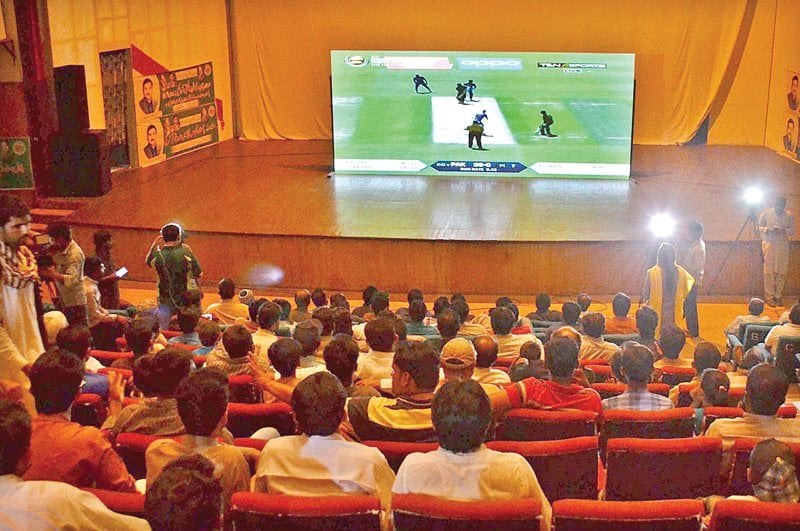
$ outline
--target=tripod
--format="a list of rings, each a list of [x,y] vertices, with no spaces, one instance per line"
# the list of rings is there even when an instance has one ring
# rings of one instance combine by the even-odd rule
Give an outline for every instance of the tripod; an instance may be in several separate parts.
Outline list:
[[[754,297],[759,290],[756,282],[753,278],[753,271],[761,271],[761,257],[760,246],[761,240],[760,233],[758,229],[756,210],[751,208],[734,241],[729,248],[723,261],[716,274],[714,280],[709,287],[708,294],[712,294],[715,286],[723,270],[727,264],[736,245],[741,239],[747,229],[747,242],[758,244],[757,246],[750,245],[747,267],[748,281],[748,298]]]

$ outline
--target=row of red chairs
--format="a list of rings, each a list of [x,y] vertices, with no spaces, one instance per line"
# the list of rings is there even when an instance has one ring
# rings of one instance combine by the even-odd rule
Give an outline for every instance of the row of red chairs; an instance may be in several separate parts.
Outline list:
[[[233,495],[225,524],[226,530],[272,529],[381,530],[380,502],[378,498],[364,495],[307,497],[260,493],[240,492]],[[541,505],[531,500],[450,500],[419,494],[394,494],[391,502],[395,529],[434,529],[438,531],[473,529],[503,529],[507,531],[537,529],[542,516]],[[553,503],[553,526],[559,531],[607,530],[612,531],[698,531],[704,514],[702,501],[689,499],[625,502],[566,499]],[[800,504],[791,504],[722,500],[715,507],[709,527],[713,531],[733,530],[744,531],[769,529],[773,531],[796,530],[800,524]],[[136,516],[144,516],[144,495],[85,489],[94,494],[113,511]]]

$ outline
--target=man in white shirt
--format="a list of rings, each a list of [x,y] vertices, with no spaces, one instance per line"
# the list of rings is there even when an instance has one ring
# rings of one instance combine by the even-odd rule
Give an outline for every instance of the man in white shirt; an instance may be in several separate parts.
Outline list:
[[[258,462],[252,485],[253,491],[314,497],[318,496],[344,494],[366,494],[380,497],[384,509],[388,508],[395,477],[385,458],[379,450],[346,440],[337,431],[344,416],[346,393],[340,382],[330,373],[320,372],[311,375],[298,384],[292,394],[291,404],[301,435],[279,437],[271,440],[265,445]]]
[[[294,330],[292,336],[302,347],[302,355],[299,361],[299,365],[296,371],[296,378],[300,380],[314,373],[326,370],[325,364],[317,361],[317,353],[321,344],[321,340],[318,328],[309,320],[298,324]]]
[[[789,312],[789,322],[783,325],[773,327],[765,338],[765,347],[772,353],[774,348],[777,344],[780,337],[800,337],[800,303],[793,305]]]
[[[66,483],[47,481],[24,481],[20,477],[30,464],[31,418],[22,404],[0,399],[0,488],[0,528],[7,530],[55,529],[106,530],[150,530],[147,522],[141,519],[115,513],[111,511],[95,496]]]
[[[726,335],[738,335],[740,324],[755,324],[774,321],[771,317],[763,314],[765,303],[761,298],[753,298],[749,300],[748,309],[748,314],[738,316],[726,327],[724,331]]]
[[[279,339],[275,332],[278,328],[281,311],[281,307],[271,302],[266,302],[258,308],[257,319],[259,329],[253,333],[253,343],[260,348],[261,354],[265,362],[269,346]]]
[[[492,408],[489,398],[479,384],[471,380],[448,382],[435,393],[432,406],[432,419],[440,446],[436,451],[425,453],[413,453],[408,455],[400,467],[392,491],[399,494],[423,494],[450,499],[471,500],[496,499],[531,499],[541,503],[542,511],[540,530],[550,530],[551,507],[539,484],[535,474],[528,462],[518,454],[493,451],[485,447],[483,443],[491,422]]]
[[[795,233],[795,220],[792,212],[786,210],[786,197],[778,196],[775,202],[775,206],[762,212],[759,217],[758,224],[762,242],[762,248],[764,259],[764,275],[765,297],[770,306],[783,305],[782,300],[786,274],[788,270],[789,252],[789,237]]]
[[[481,325],[470,321],[469,319],[470,307],[464,298],[458,298],[451,302],[451,309],[459,315],[460,321],[459,336],[473,336],[488,333],[487,329]]]
[[[245,320],[249,319],[249,310],[247,305],[243,304],[234,298],[236,294],[236,289],[233,280],[229,278],[222,278],[218,285],[218,291],[220,298],[220,302],[209,305],[204,312],[215,316],[220,323],[224,325],[230,325],[235,323],[237,319],[241,319]]]
[[[482,384],[489,384],[499,386],[503,386],[512,382],[507,372],[492,368],[498,357],[498,344],[496,339],[490,335],[480,335],[473,340],[474,347],[476,351],[476,366],[473,372],[472,379]]]
[[[705,243],[702,238],[704,227],[699,221],[690,221],[688,224],[688,230],[690,242],[683,264],[684,269],[694,278],[694,284],[684,300],[684,311],[689,337],[699,337],[699,323],[697,311],[697,293],[702,283],[706,258]]]
[[[519,356],[520,347],[527,342],[534,342],[541,346],[541,341],[532,334],[511,334],[516,319],[513,312],[508,308],[504,307],[494,308],[491,317],[491,324],[498,346],[497,358],[508,361],[515,361]]]
[[[609,360],[614,353],[619,352],[619,347],[612,343],[605,341],[602,337],[605,327],[605,319],[604,315],[598,312],[589,312],[581,320],[583,331],[580,348],[579,359],[596,360]]]
[[[397,340],[393,319],[389,318],[377,318],[365,324],[364,331],[369,350],[366,354],[359,355],[357,375],[361,380],[383,380],[391,378],[392,364],[394,353],[394,346]]]

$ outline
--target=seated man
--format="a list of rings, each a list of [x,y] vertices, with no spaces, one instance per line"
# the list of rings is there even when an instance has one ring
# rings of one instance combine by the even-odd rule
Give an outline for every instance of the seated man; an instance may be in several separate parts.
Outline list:
[[[707,369],[718,369],[721,362],[721,355],[718,349],[714,344],[707,341],[702,341],[695,346],[694,355],[692,366],[695,370],[695,376],[688,382],[693,389],[699,386],[702,373]],[[669,399],[677,406],[679,395],[679,385],[675,385],[669,392]]]
[[[311,314],[309,311],[309,307],[311,303],[311,294],[307,289],[297,290],[294,297],[296,308],[290,312],[289,319],[293,322],[298,323],[311,318]]]
[[[249,466],[240,448],[222,444],[218,441],[227,422],[228,388],[227,378],[213,369],[203,368],[195,371],[181,381],[175,393],[179,415],[187,433],[175,439],[161,439],[154,442],[147,448],[145,455],[147,470],[147,486],[152,487],[166,465],[180,457],[197,453],[209,459],[214,465],[214,476],[220,480],[227,505],[233,492],[249,490],[250,474]]]
[[[240,318],[236,320],[235,324],[240,324],[244,326],[252,333],[254,333],[259,330],[258,319],[258,312],[260,308],[264,303],[269,302],[266,298],[259,298],[257,299],[253,299],[248,302],[248,319],[244,319]],[[283,314],[281,311],[281,316],[279,316],[279,326],[280,324],[280,318]]]
[[[308,377],[298,384],[292,393],[290,402],[301,434],[270,439],[264,447],[258,462],[253,481],[253,491],[304,496],[318,496],[344,494],[366,494],[380,497],[383,508],[388,508],[391,494],[391,489],[395,476],[382,453],[376,449],[346,440],[337,431],[344,417],[346,393],[340,382],[332,375],[326,372],[319,372]]]
[[[248,355],[255,352],[255,347],[253,343],[253,335],[242,325],[231,325],[223,332],[222,344],[217,346],[207,357],[205,366],[216,369],[227,376],[231,376],[243,374],[249,374],[248,363]],[[269,366],[264,356],[258,356],[259,362],[266,370]]]
[[[407,298],[408,306],[399,308],[396,310],[396,314],[401,318],[410,323],[410,308],[411,304],[415,301],[424,301],[424,294],[420,289],[416,288],[411,288],[407,293]],[[332,303],[333,306],[333,300]]]
[[[763,314],[765,303],[761,298],[751,298],[748,305],[748,314],[736,316],[724,330],[725,334],[735,336],[739,333],[739,328],[741,324],[754,324],[770,322],[774,320],[772,317]]]
[[[86,393],[96,394],[107,400],[109,388],[109,380],[108,376],[96,373],[104,366],[91,356],[93,339],[88,327],[84,325],[71,325],[57,333],[56,345],[60,348],[73,353],[83,360],[85,372],[81,392]]]
[[[785,324],[773,327],[770,331],[765,339],[764,344],[766,348],[770,353],[774,354],[774,349],[777,345],[778,341],[780,337],[800,337],[800,303],[792,306],[789,312],[789,322]]]
[[[197,329],[197,333],[202,346],[199,348],[192,351],[192,356],[202,356],[207,355],[214,350],[221,334],[220,327],[216,322],[207,320],[201,320],[198,324]]]
[[[451,381],[471,380],[473,378],[477,355],[475,348],[472,342],[465,338],[455,338],[443,346],[440,356],[440,365],[443,378],[440,379],[438,388],[445,383]],[[503,392],[502,387],[491,384],[478,383],[490,397],[494,394]]]
[[[747,382],[743,402],[744,416],[740,418],[726,419],[718,419],[707,428],[706,437],[722,437],[724,454],[721,475],[726,476],[732,464],[732,449],[736,438],[774,438],[786,442],[800,442],[800,420],[777,418],[777,411],[785,401],[789,385],[786,377],[782,371],[773,365],[761,364],[751,369]]]
[[[30,376],[31,388],[38,414],[32,422],[32,433],[30,441],[30,467],[22,477],[27,480],[39,480],[62,481],[80,488],[93,487],[110,490],[134,492],[134,480],[128,473],[125,465],[104,434],[96,428],[77,424],[69,420],[69,412],[73,401],[80,393],[80,388],[84,375],[83,361],[70,352],[56,348],[42,354],[33,365]],[[115,374],[112,378],[113,393],[119,397],[124,389],[124,382]]]
[[[169,339],[167,343],[177,343],[194,346],[202,346],[196,329],[201,315],[199,309],[195,307],[187,307],[179,309],[177,318],[178,320],[178,325],[182,334]]]
[[[542,513],[539,528],[543,530],[550,529],[551,508],[529,463],[521,456],[515,453],[494,451],[487,448],[483,444],[492,420],[492,405],[485,392],[477,382],[466,380],[448,382],[437,391],[432,404],[432,420],[440,447],[436,451],[424,453],[413,453],[407,456],[400,467],[392,491],[399,494],[422,494],[460,500],[509,499],[529,499],[541,503]]]
[[[29,481],[19,478],[28,466],[31,456],[30,447],[32,427],[30,417],[22,404],[0,399],[0,526],[4,529],[72,529],[85,531],[128,530],[144,531],[150,529],[146,521],[112,512],[94,495],[61,481]]]
[[[620,409],[625,410],[648,411],[656,411],[673,408],[673,404],[667,397],[653,393],[648,392],[647,385],[650,381],[653,373],[653,354],[644,346],[639,344],[627,345],[621,352],[621,374],[625,379],[627,387],[621,395],[607,398],[602,401],[602,406],[604,410]]]
[[[304,321],[296,326],[292,336],[301,346],[301,355],[296,373],[296,377],[301,380],[307,376],[316,372],[325,371],[325,365],[317,361],[317,354],[320,347],[320,335],[317,327],[310,321]]]
[[[527,315],[528,319],[532,321],[557,322],[562,322],[562,313],[556,310],[550,310],[551,300],[550,296],[546,293],[538,293],[535,300],[536,312],[532,312]]]
[[[360,379],[371,380],[379,380],[391,378],[392,364],[394,353],[394,346],[397,340],[393,318],[377,318],[366,323],[364,330],[369,351],[359,358],[357,374]]]
[[[520,349],[520,358],[512,364],[509,370],[509,377],[512,382],[518,382],[526,378],[533,377],[542,380],[550,380],[550,375],[545,365],[543,357],[543,345],[532,342],[529,342],[522,345]]]
[[[659,344],[663,357],[656,362],[654,366],[660,377],[660,369],[668,366],[675,367],[692,367],[692,361],[687,359],[681,359],[680,354],[686,343],[686,335],[684,331],[674,326],[669,326],[662,329]]]
[[[296,373],[302,353],[302,348],[299,342],[291,338],[281,338],[270,346],[268,352],[268,358],[274,371],[277,371],[279,377],[276,381],[281,383],[293,389],[298,385],[301,379],[297,377]],[[277,399],[269,393],[264,393],[263,402],[268,403],[275,402]]]
[[[551,410],[574,409],[590,411],[600,413],[602,409],[600,396],[594,389],[584,387],[574,381],[573,375],[578,366],[578,345],[573,339],[566,337],[556,337],[545,344],[545,364],[551,375],[550,382],[530,377],[506,387],[504,395],[492,395],[493,407],[503,409],[523,407]]]
[[[168,347],[157,353],[141,357],[136,362],[147,375],[147,384],[155,398],[139,403],[129,405],[122,409],[122,395],[109,394],[109,415],[103,425],[103,429],[110,429],[115,438],[120,432],[133,432],[147,435],[168,436],[182,435],[186,431],[178,413],[175,391],[180,381],[190,373],[194,365],[190,353],[178,347]]]
[[[259,307],[257,315],[257,320],[259,328],[253,334],[252,340],[255,345],[260,347],[260,353],[263,362],[266,362],[266,354],[270,345],[279,339],[276,333],[280,322],[281,310],[280,306],[271,302],[267,301]]]
[[[579,359],[584,360],[609,360],[612,354],[619,351],[619,347],[615,344],[606,341],[601,337],[605,331],[605,319],[604,315],[598,312],[585,313],[581,320],[583,329],[583,335],[580,347]]]
[[[410,321],[407,325],[407,331],[408,335],[416,335],[430,337],[438,337],[439,333],[435,326],[425,325],[424,321],[427,316],[427,308],[424,301],[418,299],[410,302],[408,311]]]
[[[127,359],[119,359],[114,361],[111,365],[111,367],[132,370],[134,365],[135,360],[145,355],[154,353],[156,336],[153,332],[153,325],[158,323],[155,319],[150,317],[137,317],[128,326],[124,331],[124,335],[128,349],[133,352],[133,358]],[[163,350],[163,345],[162,347],[157,350]]]
[[[490,335],[480,335],[473,340],[474,347],[476,351],[476,366],[473,372],[472,379],[482,384],[490,384],[500,386],[508,384],[511,380],[506,372],[491,367],[497,362],[498,352],[498,344],[496,339]]]
[[[206,308],[204,313],[210,314],[221,323],[225,325],[231,325],[235,323],[237,319],[249,320],[249,315],[248,306],[239,302],[235,297],[237,292],[233,280],[229,278],[224,278],[219,281],[218,290],[220,302],[211,304]]]
[[[580,306],[581,312],[580,316],[582,317],[588,313],[589,313],[589,308],[592,302],[592,298],[589,294],[585,292],[581,292],[577,297],[576,302]]]
[[[572,327],[580,333],[582,330],[582,326],[580,322],[581,312],[581,307],[575,302],[569,301],[562,304],[562,321],[551,325],[547,330],[547,338],[549,339],[554,331],[566,326]]]
[[[314,304],[315,308],[328,307],[328,299],[326,294],[322,288],[316,287],[311,294],[311,299]]]
[[[631,300],[629,296],[621,292],[615,295],[612,301],[612,309],[614,317],[606,321],[605,326],[605,333],[610,334],[637,334],[637,329],[635,319],[630,318],[628,315],[631,305]]]
[[[144,507],[147,520],[153,531],[204,530],[213,530],[222,529],[224,494],[220,481],[215,476],[215,466],[210,460],[196,452],[177,459],[168,464],[152,485],[147,488]]]
[[[320,345],[322,349],[331,340],[334,326],[334,310],[328,306],[322,306],[314,310],[311,320],[316,321],[321,325],[321,329],[319,329],[320,341]]]
[[[83,283],[87,304],[87,311],[88,323],[98,348],[102,350],[115,350],[115,340],[123,335],[123,330],[129,321],[127,317],[113,314],[101,305],[101,294],[99,284],[105,276],[105,267],[101,259],[97,257],[91,257],[85,260]]]
[[[357,362],[359,355],[358,345],[352,339],[343,337],[336,337],[324,348],[323,357],[327,371],[337,377],[345,389],[348,397],[365,396],[380,396],[380,394],[374,387],[367,385],[354,385],[355,374],[357,367]]]
[[[516,320],[513,311],[506,307],[499,307],[494,309],[491,316],[491,324],[498,346],[498,359],[511,362],[518,358],[520,348],[523,344],[531,341],[541,344],[541,341],[532,334],[512,334],[512,329]]]
[[[458,298],[451,302],[451,309],[459,315],[460,321],[460,326],[458,335],[463,336],[472,336],[476,335],[487,334],[488,330],[483,326],[479,324],[469,321],[470,307],[464,298]]]
[[[437,329],[441,338],[442,345],[446,344],[446,342],[457,336],[460,326],[460,318],[456,312],[448,308],[437,313]]]
[[[643,306],[636,311],[635,317],[639,338],[638,342],[649,348],[658,362],[663,356],[659,342],[655,338],[655,333],[658,326],[659,315],[651,307]]]

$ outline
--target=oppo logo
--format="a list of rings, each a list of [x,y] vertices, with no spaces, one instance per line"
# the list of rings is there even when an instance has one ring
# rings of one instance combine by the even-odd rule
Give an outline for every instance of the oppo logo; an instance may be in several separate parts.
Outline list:
[[[469,70],[522,70],[522,62],[520,59],[512,58],[459,58],[458,61],[459,68]]]

